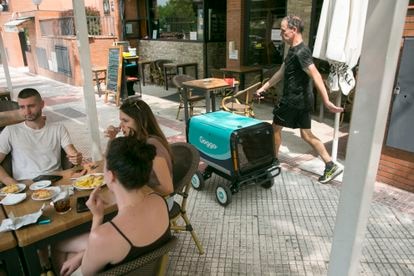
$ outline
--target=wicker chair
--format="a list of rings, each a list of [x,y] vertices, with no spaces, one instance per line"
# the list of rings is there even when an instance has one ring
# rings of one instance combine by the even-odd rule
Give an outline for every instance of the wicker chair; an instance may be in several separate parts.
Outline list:
[[[184,108],[184,104],[183,93],[185,93],[185,90],[182,84],[182,83],[188,81],[193,80],[195,79],[191,76],[187,75],[177,75],[172,78],[173,82],[176,87],[179,94],[180,100],[180,102],[177,113],[176,118],[178,121],[180,110]],[[188,104],[190,108],[190,117],[193,115],[194,103],[201,101],[205,99],[204,95],[193,95],[191,91],[189,91],[187,95],[187,98]]]
[[[168,263],[168,254],[175,246],[177,242],[177,238],[173,236],[171,240],[162,246],[149,253],[146,254],[126,263],[121,264],[110,269],[102,272],[97,275],[104,276],[133,275],[138,275],[142,276],[146,275],[150,276],[155,275],[165,275]]]
[[[254,95],[259,87],[260,89],[261,83],[259,82],[243,90],[237,92],[236,94],[222,98],[221,107],[223,110],[238,114],[244,115],[250,117],[254,117],[253,104]]]
[[[164,80],[163,64],[168,63],[172,63],[172,61],[167,59],[159,59],[153,62],[151,69],[151,77],[156,84],[159,85],[163,86],[164,85],[166,80]]]
[[[181,231],[189,231],[198,249],[200,255],[204,254],[204,250],[187,216],[187,211],[186,209],[189,192],[191,185],[191,180],[193,176],[197,171],[200,159],[199,154],[195,147],[190,144],[182,142],[171,144],[171,148],[173,157],[173,181],[175,198],[182,197],[181,203],[174,201],[174,205],[170,211],[170,216],[171,230],[176,232]],[[181,222],[180,217],[184,223],[184,224],[177,222]]]

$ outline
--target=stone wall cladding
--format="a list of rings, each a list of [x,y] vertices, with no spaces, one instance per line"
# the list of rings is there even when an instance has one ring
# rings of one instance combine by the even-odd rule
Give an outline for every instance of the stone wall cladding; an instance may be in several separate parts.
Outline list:
[[[199,78],[203,78],[205,75],[204,71],[203,48],[203,43],[199,42],[190,42],[172,41],[150,40],[140,40],[138,43],[138,54],[141,60],[148,60],[167,59],[171,60],[176,63],[198,62],[198,74]]]

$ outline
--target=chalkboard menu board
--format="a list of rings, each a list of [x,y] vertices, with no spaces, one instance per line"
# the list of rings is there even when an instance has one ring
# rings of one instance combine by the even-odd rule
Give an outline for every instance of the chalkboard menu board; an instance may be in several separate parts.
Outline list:
[[[120,95],[119,94],[121,86],[122,70],[122,48],[123,47],[119,46],[117,47],[113,47],[109,48],[108,58],[107,75],[107,80],[106,82],[107,90],[112,91],[116,93],[116,95]]]

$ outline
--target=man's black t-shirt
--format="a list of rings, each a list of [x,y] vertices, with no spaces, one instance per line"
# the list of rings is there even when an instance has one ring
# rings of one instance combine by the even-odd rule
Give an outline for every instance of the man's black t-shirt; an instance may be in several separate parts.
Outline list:
[[[312,110],[313,106],[313,98],[312,83],[310,78],[304,70],[314,63],[310,50],[303,42],[298,45],[290,48],[284,62],[285,63],[283,95],[280,103],[286,104],[292,108],[303,110]]]

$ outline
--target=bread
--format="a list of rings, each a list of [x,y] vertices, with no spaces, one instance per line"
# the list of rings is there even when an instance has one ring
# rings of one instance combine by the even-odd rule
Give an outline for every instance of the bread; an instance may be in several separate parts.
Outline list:
[[[10,184],[12,185],[8,185],[2,188],[1,191],[3,193],[15,193],[19,191],[19,186],[15,184]]]
[[[33,192],[33,197],[37,199],[43,199],[51,197],[52,193],[50,190],[44,189],[40,189]]]

